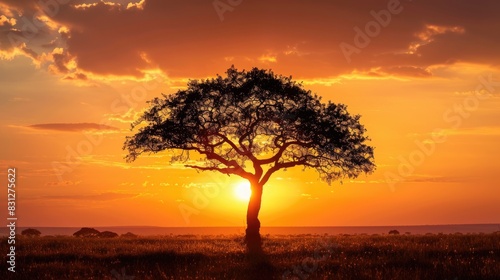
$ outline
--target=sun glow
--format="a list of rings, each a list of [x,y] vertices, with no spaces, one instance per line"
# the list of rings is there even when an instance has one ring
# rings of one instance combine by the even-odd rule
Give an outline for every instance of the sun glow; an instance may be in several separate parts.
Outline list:
[[[240,181],[235,185],[234,192],[234,196],[238,199],[242,201],[248,201],[250,197],[251,193],[250,184],[248,181]]]

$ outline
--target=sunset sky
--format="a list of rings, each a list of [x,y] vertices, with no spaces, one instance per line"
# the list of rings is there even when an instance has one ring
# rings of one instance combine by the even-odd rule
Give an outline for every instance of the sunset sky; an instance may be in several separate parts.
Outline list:
[[[147,101],[163,93],[172,94],[185,87],[189,79],[206,79],[225,72],[232,64],[238,69],[264,68],[294,79],[327,101],[346,104],[350,113],[359,114],[374,147],[377,170],[372,174],[329,185],[319,180],[316,172],[298,167],[275,174],[265,187],[260,218],[263,226],[344,226],[500,223],[500,97],[500,2],[455,0],[290,1],[211,0],[195,1],[147,0],[140,1],[0,0],[0,174],[5,179],[8,166],[17,168],[17,215],[19,226],[109,226],[132,225],[168,226],[245,226],[246,201],[234,193],[243,179],[185,168],[182,163],[170,164],[168,152],[140,157],[133,163],[125,163],[122,147],[126,136],[131,135],[130,124],[147,106]],[[0,191],[1,218],[6,219],[6,191]]]

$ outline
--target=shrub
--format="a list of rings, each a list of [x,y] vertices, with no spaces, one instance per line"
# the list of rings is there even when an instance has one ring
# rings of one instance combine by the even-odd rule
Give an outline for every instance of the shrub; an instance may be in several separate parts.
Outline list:
[[[73,236],[78,237],[97,237],[100,233],[99,231],[93,228],[84,228],[86,227],[82,228],[78,231],[73,234]]]
[[[31,237],[39,237],[41,234],[41,232],[36,229],[30,228],[24,230],[20,233],[24,236]]]
[[[108,231],[102,231],[104,232],[100,232],[98,235],[99,238],[113,238],[118,237],[118,234],[114,232]]]
[[[398,230],[390,230],[389,233],[390,236],[391,234],[394,235],[399,235],[400,234]]]
[[[121,237],[128,238],[134,238],[138,237],[137,235],[130,232],[128,232],[126,233],[121,235]]]

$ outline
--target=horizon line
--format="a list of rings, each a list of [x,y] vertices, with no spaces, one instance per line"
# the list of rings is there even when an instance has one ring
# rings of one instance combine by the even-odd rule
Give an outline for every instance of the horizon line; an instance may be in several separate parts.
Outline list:
[[[393,227],[400,226],[398,227],[432,226],[472,226],[483,225],[500,226],[500,222],[495,223],[475,223],[453,224],[414,224],[392,225],[312,225],[290,226],[264,226],[260,228],[307,228],[305,227],[314,228],[341,227]],[[241,226],[159,226],[143,225],[103,226],[43,226],[18,226],[21,228],[32,228],[36,227],[41,228],[76,228],[80,227],[101,228],[163,228],[236,228],[240,227],[244,228],[247,227],[243,225]]]

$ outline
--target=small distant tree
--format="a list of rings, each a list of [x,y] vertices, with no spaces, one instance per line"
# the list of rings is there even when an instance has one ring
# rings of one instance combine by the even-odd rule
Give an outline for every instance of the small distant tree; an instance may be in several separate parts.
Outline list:
[[[20,233],[24,236],[31,237],[38,237],[42,234],[41,233],[39,230],[31,228],[29,228],[24,230]]]
[[[92,237],[97,237],[100,233],[99,231],[93,228],[89,228],[83,227],[85,228],[82,228],[73,234],[73,236],[78,237],[87,237],[85,238]]]
[[[188,83],[187,89],[149,101],[151,106],[131,127],[140,127],[136,134],[127,138],[123,148],[129,151],[126,158],[130,163],[143,153],[157,153],[165,150],[178,151],[171,159],[175,162],[186,162],[185,166],[202,171],[215,171],[228,175],[232,174],[237,175],[249,181],[251,186],[251,196],[248,204],[246,240],[260,242],[260,222],[258,218],[264,186],[277,171],[298,166],[315,169],[321,178],[329,184],[334,180],[345,178],[356,178],[359,174],[372,172],[375,167],[373,160],[373,148],[365,143],[369,140],[365,133],[365,129],[359,122],[360,116],[348,114],[346,105],[331,103],[322,103],[319,97],[304,89],[289,77],[278,76],[271,71],[254,68],[249,72],[237,70],[232,66],[227,72],[227,77],[218,76],[204,81],[193,80]],[[192,151],[204,157],[204,162],[199,164],[187,164]]]
[[[401,233],[397,230],[390,230],[388,234],[391,235],[398,235]]]
[[[126,238],[137,238],[138,236],[136,234],[129,232],[126,233],[121,235],[121,237]]]
[[[118,234],[114,232],[108,231],[102,231],[104,232],[100,232],[98,235],[99,238],[113,238],[118,237]]]

